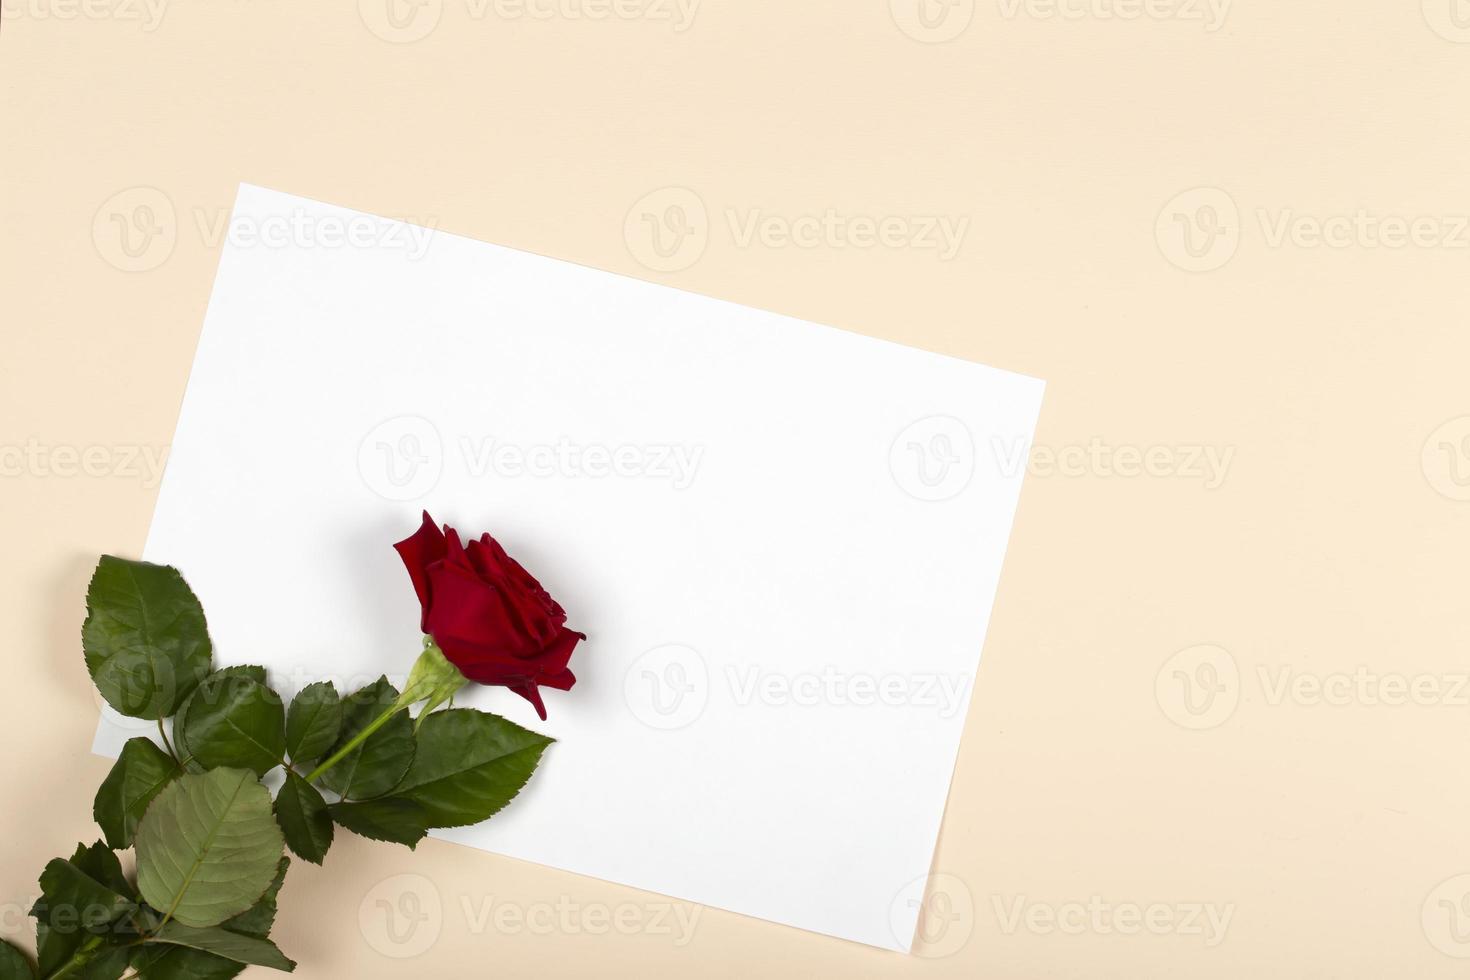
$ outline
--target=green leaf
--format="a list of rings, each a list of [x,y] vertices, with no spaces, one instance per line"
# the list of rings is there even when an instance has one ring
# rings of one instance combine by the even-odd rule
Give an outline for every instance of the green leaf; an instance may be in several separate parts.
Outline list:
[[[38,919],[36,928],[37,942],[37,955],[39,972],[44,976],[48,976],[61,966],[73,953],[84,937],[77,929],[62,933],[50,928],[43,919]]]
[[[73,973],[67,974],[68,980],[73,977],[77,980],[118,980],[129,965],[130,948],[122,945],[111,945],[96,950],[86,962]]]
[[[37,918],[37,949],[41,974],[49,975],[72,958],[84,944],[100,944],[102,938],[88,931],[88,927],[101,932],[127,929],[127,919],[117,918],[108,925],[98,925],[99,920],[109,918],[107,908],[123,897],[130,908],[134,891],[124,876],[116,855],[101,841],[89,846],[79,845],[69,861],[53,860],[41,877],[42,895],[30,912]]]
[[[290,858],[284,855],[280,859],[275,877],[261,899],[249,909],[225,921],[221,927],[237,932],[262,938],[266,937],[273,926],[277,912],[277,900],[290,864]]]
[[[34,980],[36,973],[35,969],[29,958],[17,947],[6,941],[0,939],[0,980]]]
[[[227,767],[249,769],[260,775],[279,764],[285,754],[285,708],[279,696],[254,675],[260,668],[217,671],[206,678],[190,698],[180,727],[183,743],[196,762],[208,769]]]
[[[387,797],[365,802],[332,804],[328,810],[335,821],[354,833],[371,839],[403,844],[413,850],[428,831],[427,814],[422,806],[411,800],[394,797]]]
[[[162,944],[147,944],[133,948],[130,965],[137,973],[139,980],[231,980],[244,970],[244,965],[206,952],[181,946]]]
[[[320,866],[333,840],[333,823],[321,794],[309,783],[295,772],[287,772],[286,781],[277,796],[275,804],[276,815],[287,844],[298,856]]]
[[[198,689],[197,685],[195,691],[190,694],[181,705],[174,719],[173,732],[173,743],[188,772],[203,773],[206,767],[196,761],[187,741],[187,733],[182,722],[189,712]],[[264,667],[247,665],[222,668],[213,672],[212,677],[243,677],[253,679],[267,686],[267,674]]]
[[[42,894],[29,913],[47,925],[50,931],[57,936],[77,936],[82,933],[102,934],[136,907],[132,900],[92,876],[72,861],[57,858],[48,863],[39,880]]]
[[[83,646],[87,667],[101,694],[114,709],[127,716],[155,719],[171,716],[210,669],[211,645],[201,604],[176,569],[103,555],[90,582],[87,599],[88,615],[83,627]]]
[[[452,709],[431,714],[423,720],[417,734],[417,749],[411,768],[394,792],[394,796],[411,799],[425,808],[430,827],[468,826],[490,818],[518,794],[538,765],[542,753],[553,740],[492,714],[470,709]]]
[[[139,889],[148,904],[185,925],[197,927],[214,926],[250,908],[263,896],[275,877],[283,850],[283,838],[273,816],[270,795],[247,769],[220,768],[201,774],[186,774],[168,785],[151,804],[139,825],[136,838]]]
[[[386,794],[398,784],[412,763],[415,745],[413,727],[407,709],[399,711],[361,745],[321,776],[321,781],[345,799],[368,799]],[[352,694],[345,699],[342,732],[334,748],[339,748],[375,720],[397,700],[398,692],[384,676],[374,684]]]
[[[70,860],[54,859],[47,866],[40,879],[42,894],[29,913],[37,918],[37,949],[41,975],[48,976],[75,958],[85,966],[72,966],[72,975],[97,980],[115,980],[121,969],[110,977],[106,975],[116,957],[105,957],[96,951],[107,939],[116,942],[130,940],[134,934],[127,915],[136,908],[132,887],[125,878],[116,855],[101,841],[89,846],[79,845]]]
[[[121,864],[115,852],[102,841],[98,841],[89,846],[78,845],[70,861],[87,875],[118,894],[136,899],[136,891],[123,873]]]
[[[244,965],[201,950],[181,946],[161,945],[135,947],[131,964],[145,980],[230,980],[244,970]],[[289,858],[282,856],[275,880],[260,901],[247,911],[227,920],[219,928],[261,939],[265,939],[274,923],[277,907],[277,897],[289,865]]]
[[[47,970],[43,959],[43,976],[64,976],[69,980],[118,980],[129,965],[130,947],[117,940],[109,946],[102,937],[91,936],[79,943],[53,969]]]
[[[284,956],[274,944],[266,939],[249,936],[218,927],[203,928],[189,927],[175,921],[166,924],[152,937],[151,942],[181,946],[202,951],[239,963],[263,966],[287,972],[293,971],[296,964]]]
[[[147,738],[139,737],[130,740],[125,744],[117,761],[96,794],[93,811],[94,818],[101,828],[109,846],[118,849],[126,849],[132,846],[137,824],[150,802],[166,784],[180,774],[179,768],[167,754]]]
[[[343,720],[343,709],[340,697],[330,681],[311,684],[301,690],[291,702],[286,722],[286,745],[290,758],[296,762],[304,762],[321,758],[337,743]]]

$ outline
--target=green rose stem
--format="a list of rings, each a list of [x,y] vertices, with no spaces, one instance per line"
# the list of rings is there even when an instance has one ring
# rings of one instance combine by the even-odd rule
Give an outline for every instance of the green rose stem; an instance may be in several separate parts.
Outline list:
[[[103,939],[99,936],[93,936],[86,940],[75,952],[72,957],[51,973],[46,976],[45,980],[58,980],[71,974],[77,969],[85,966],[89,963],[97,949],[102,945]]]
[[[307,775],[307,782],[313,782],[360,746],[398,712],[421,702],[420,722],[431,711],[450,700],[468,681],[446,657],[431,637],[425,636],[422,652],[412,668],[404,690],[394,703]],[[94,936],[86,940],[65,963],[46,976],[43,980],[65,980],[88,966],[102,946],[103,938]],[[180,766],[184,765],[168,739],[160,719],[159,732],[169,753]],[[170,920],[170,913],[164,916],[161,925]]]
[[[182,767],[182,763],[178,755],[170,741],[166,733],[162,717],[158,718],[158,728],[159,734],[168,753],[175,763]]]
[[[424,636],[423,650],[412,669],[404,689],[394,703],[308,774],[305,778],[307,782],[315,782],[320,776],[354,751],[398,712],[420,702],[425,702],[418,718],[420,722],[431,711],[450,700],[456,692],[466,684],[467,680],[447,658],[431,637]]]

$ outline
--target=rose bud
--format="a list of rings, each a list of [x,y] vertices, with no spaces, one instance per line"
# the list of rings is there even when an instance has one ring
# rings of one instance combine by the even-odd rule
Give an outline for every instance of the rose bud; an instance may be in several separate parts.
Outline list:
[[[466,681],[506,687],[530,701],[543,721],[547,716],[539,687],[569,690],[576,680],[568,665],[572,652],[585,635],[565,627],[566,613],[541,585],[487,533],[463,545],[455,529],[445,526],[442,532],[426,511],[419,531],[394,545],[406,566],[421,605],[421,629],[426,635],[426,649],[404,690],[429,698],[419,717],[447,699]]]

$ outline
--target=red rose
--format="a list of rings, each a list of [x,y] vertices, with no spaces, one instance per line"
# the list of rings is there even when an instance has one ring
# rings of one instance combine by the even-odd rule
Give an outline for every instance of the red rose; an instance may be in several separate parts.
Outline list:
[[[445,525],[442,533],[426,511],[417,533],[394,545],[406,565],[422,607],[421,627],[467,679],[483,684],[505,686],[531,702],[543,720],[547,717],[538,686],[569,690],[576,680],[567,666],[574,648],[586,635],[565,628],[566,614],[531,575],[487,533],[463,547],[455,530]]]

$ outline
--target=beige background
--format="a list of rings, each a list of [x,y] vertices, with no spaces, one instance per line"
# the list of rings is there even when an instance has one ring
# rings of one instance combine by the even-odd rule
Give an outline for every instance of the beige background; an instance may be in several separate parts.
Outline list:
[[[619,0],[617,6],[436,0],[317,4],[119,0],[6,0],[0,36],[0,453],[3,799],[0,935],[31,937],[24,911],[44,860],[96,835],[89,803],[109,764],[87,753],[96,715],[77,640],[86,576],[98,551],[139,551],[213,277],[223,219],[241,179],[1042,376],[1048,397],[957,769],[917,954],[907,958],[432,841],[416,852],[342,836],[324,869],[294,868],[276,937],[307,977],[461,976],[1282,977],[1463,976],[1470,956],[1470,797],[1463,774],[1470,708],[1464,552],[1470,532],[1470,299],[1465,94],[1470,76],[1470,8],[1461,0],[1235,0],[1066,0],[792,2]],[[645,212],[693,228],[666,259],[639,232]],[[936,217],[969,224],[952,256],[918,233]],[[831,212],[833,229],[791,245],[780,229]],[[863,220],[887,220],[887,239],[861,248]]]

